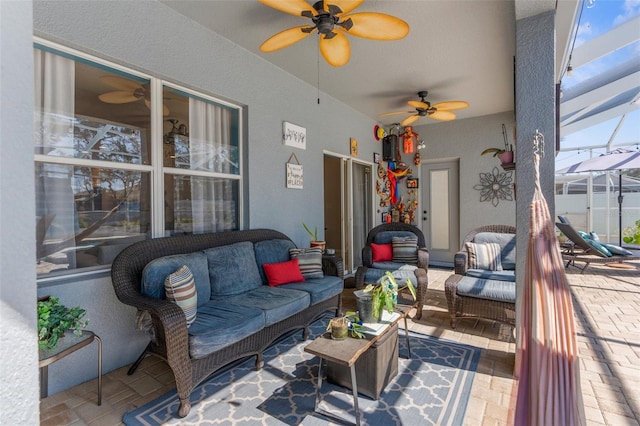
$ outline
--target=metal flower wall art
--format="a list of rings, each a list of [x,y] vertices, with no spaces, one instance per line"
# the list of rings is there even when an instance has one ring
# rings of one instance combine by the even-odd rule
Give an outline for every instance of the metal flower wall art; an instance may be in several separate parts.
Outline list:
[[[512,176],[512,171],[500,172],[498,168],[494,167],[491,173],[479,173],[480,180],[479,184],[474,185],[474,189],[481,191],[480,198],[480,202],[490,201],[495,208],[501,200],[513,201]]]

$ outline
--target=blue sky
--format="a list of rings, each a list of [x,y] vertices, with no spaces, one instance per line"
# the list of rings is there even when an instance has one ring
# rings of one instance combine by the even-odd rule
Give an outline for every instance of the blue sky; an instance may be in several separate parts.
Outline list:
[[[583,8],[575,43],[575,47],[601,35],[612,28],[640,15],[640,0],[595,0],[591,4],[586,0],[585,6],[590,6]],[[640,42],[635,42],[604,57],[578,68],[574,68],[574,72],[572,77],[565,76],[562,81],[562,87],[566,89],[597,75],[615,65],[620,64],[640,55]],[[561,135],[561,148],[606,145],[619,121],[619,117],[584,130],[568,135]],[[621,128],[615,138],[613,150],[617,145],[640,142],[640,109],[627,115]],[[592,154],[589,150],[562,152],[556,157],[556,170],[605,152],[605,149],[594,149]],[[640,149],[638,145],[626,147],[629,149]]]

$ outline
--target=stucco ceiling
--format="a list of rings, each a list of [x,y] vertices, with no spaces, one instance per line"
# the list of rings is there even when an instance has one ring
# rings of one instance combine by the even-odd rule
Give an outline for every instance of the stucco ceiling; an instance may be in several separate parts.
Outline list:
[[[330,67],[318,54],[316,37],[312,36],[288,48],[272,53],[259,52],[259,45],[272,35],[287,28],[307,24],[307,19],[282,13],[253,0],[211,1],[163,0],[164,4],[301,79],[320,90],[320,102],[325,93],[349,105],[356,110],[385,125],[400,121],[407,115],[397,115],[381,118],[379,114],[392,111],[411,110],[405,102],[419,99],[416,93],[421,90],[429,90],[427,100],[433,103],[449,100],[466,100],[470,107],[456,112],[459,118],[475,117],[512,110],[514,101],[513,72],[513,58],[515,54],[515,20],[554,9],[557,2],[549,0],[465,0],[365,1],[355,12],[372,11],[386,13],[404,19],[410,26],[410,34],[402,40],[380,42],[349,36],[351,44],[351,59],[344,67]],[[565,0],[560,3],[573,5],[564,16],[555,18],[570,30],[577,0]],[[564,50],[563,38],[568,38],[559,27],[559,49]],[[428,118],[421,118],[415,125],[438,123]]]

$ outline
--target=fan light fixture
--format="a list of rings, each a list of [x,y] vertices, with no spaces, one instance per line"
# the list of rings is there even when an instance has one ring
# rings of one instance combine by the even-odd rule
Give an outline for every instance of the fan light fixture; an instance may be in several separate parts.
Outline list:
[[[415,110],[391,112],[378,115],[381,117],[384,116],[399,114],[413,114],[406,118],[400,123],[402,126],[406,126],[410,125],[421,117],[427,116],[430,118],[440,121],[450,121],[456,119],[456,114],[450,111],[468,107],[470,105],[465,101],[445,101],[433,105],[425,99],[429,93],[425,90],[424,90],[417,93],[421,100],[419,101],[407,101],[408,105],[416,109]]]
[[[367,12],[348,14],[359,6],[365,0],[331,0],[331,5],[325,0],[317,1],[312,7],[305,0],[258,0],[263,4],[286,13],[311,19],[313,25],[306,25],[290,28],[274,35],[259,46],[262,52],[273,52],[288,47],[305,38],[315,31],[319,34],[319,48],[322,55],[329,64],[336,67],[345,65],[350,60],[350,46],[346,34],[374,40],[397,40],[406,36],[409,31],[409,25],[401,19],[385,14],[373,12]]]

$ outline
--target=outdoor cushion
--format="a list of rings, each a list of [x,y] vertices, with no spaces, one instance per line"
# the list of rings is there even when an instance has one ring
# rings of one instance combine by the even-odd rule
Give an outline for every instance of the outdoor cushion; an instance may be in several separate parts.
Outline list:
[[[152,298],[161,299],[165,299],[165,293],[164,282],[167,276],[175,271],[184,265],[188,266],[193,275],[198,296],[198,307],[204,305],[210,299],[211,293],[208,266],[206,255],[202,252],[195,252],[193,253],[169,256],[158,258],[147,264],[142,273],[141,293]]]
[[[466,276],[459,281],[456,290],[457,295],[492,300],[502,302],[506,302],[515,303],[516,295],[515,283],[507,281],[491,280],[474,278]]]
[[[388,244],[392,243],[392,237],[415,237],[416,235],[415,233],[408,231],[381,231],[375,235],[373,242],[377,244]]]
[[[265,326],[269,326],[305,309],[310,305],[310,297],[308,292],[302,291],[296,289],[279,287],[275,288],[263,285],[258,288],[249,292],[233,296],[219,297],[212,298],[212,301],[222,304],[229,304],[257,308],[263,310],[265,318]]]
[[[262,286],[262,281],[257,267],[255,255],[252,243],[247,241],[218,247],[210,248],[204,251],[207,257],[209,268],[209,278],[211,286],[211,297],[218,296],[227,296],[234,295],[246,292]]]
[[[288,283],[304,281],[297,259],[293,259],[283,262],[269,264],[267,263],[263,264],[264,271],[267,277],[268,285],[273,287]]]
[[[413,235],[412,236],[398,237],[392,237],[392,261],[396,262],[413,264],[417,264],[417,236]]]
[[[164,284],[165,289],[166,299],[178,305],[183,311],[185,315],[188,327],[195,321],[197,313],[197,292],[195,287],[194,278],[188,266],[184,265],[167,277]]]
[[[371,243],[372,256],[372,260],[375,264],[375,262],[388,261],[392,261],[393,252],[392,249],[392,244],[379,244]]]
[[[472,277],[487,279],[492,279],[504,281],[510,281],[515,282],[515,271],[511,270],[491,271],[483,269],[468,269],[466,275]]]
[[[612,254],[617,255],[630,256],[634,254],[630,251],[624,248],[611,244],[604,244],[604,245]]]
[[[265,325],[265,317],[263,311],[257,308],[240,305],[229,304],[224,298],[219,301],[209,301],[204,305],[198,308],[198,314],[196,320],[188,330],[189,353],[192,358],[202,358],[214,351],[218,350],[238,341],[262,329]]]
[[[474,236],[473,242],[478,243],[498,243],[501,248],[501,263],[503,269],[511,270],[515,269],[516,263],[516,241],[515,234],[509,233],[487,232],[480,232]]]
[[[319,248],[290,248],[289,253],[291,259],[297,259],[301,273],[304,279],[321,278],[324,274],[322,268],[322,250]]]
[[[313,278],[302,282],[287,284],[277,287],[280,289],[292,289],[302,291],[309,293],[310,299],[310,304],[313,305],[328,299],[343,292],[344,284],[341,278],[327,275],[320,278]]]
[[[483,269],[491,271],[502,271],[501,256],[501,248],[499,244],[495,243],[478,243],[466,242],[465,244],[468,254],[469,269]]]
[[[372,265],[373,268],[378,269],[384,270],[388,270],[391,271],[396,270],[405,265],[407,264],[403,262],[383,261],[385,262],[374,262]]]
[[[295,247],[292,241],[284,239],[272,239],[270,240],[263,240],[255,243],[254,245],[255,257],[259,272],[263,284],[267,284],[267,280],[262,265],[266,263],[277,263],[290,260],[289,249]]]

